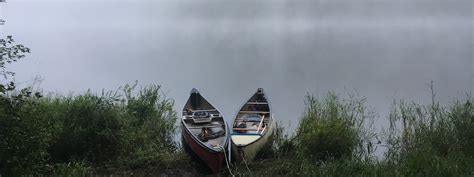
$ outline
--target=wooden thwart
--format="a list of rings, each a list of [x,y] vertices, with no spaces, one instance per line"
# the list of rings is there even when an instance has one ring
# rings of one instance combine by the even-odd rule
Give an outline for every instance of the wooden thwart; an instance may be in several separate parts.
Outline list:
[[[260,120],[248,120],[244,118],[237,118],[236,121],[245,122],[260,122]],[[265,119],[264,122],[264,123],[268,123],[270,120],[269,119]]]
[[[242,131],[259,131],[258,129],[254,128],[233,128],[233,130]],[[263,129],[261,128],[260,130],[263,130],[264,128]]]
[[[268,114],[271,112],[263,111],[239,111],[239,113],[250,114],[258,114],[259,113],[264,114]]]
[[[210,109],[206,110],[191,110],[190,112],[208,112],[217,111],[217,109]],[[183,112],[187,112],[189,111],[184,110]]]
[[[209,118],[224,118],[220,115],[216,115],[218,116],[212,116]],[[192,115],[187,115],[184,117],[189,118],[190,118],[190,119],[195,117]]]
[[[199,126],[197,127],[187,127],[190,129],[195,129],[210,128],[220,128],[223,126]]]

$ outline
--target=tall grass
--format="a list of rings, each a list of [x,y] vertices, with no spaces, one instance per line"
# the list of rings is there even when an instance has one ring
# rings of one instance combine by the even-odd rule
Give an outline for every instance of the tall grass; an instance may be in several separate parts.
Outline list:
[[[150,165],[159,165],[167,162],[165,159],[170,157],[176,150],[177,146],[173,139],[175,131],[176,114],[173,110],[173,101],[165,97],[160,91],[160,86],[153,86],[145,87],[136,91],[135,86],[126,85],[123,89],[112,92],[104,92],[98,95],[88,92],[75,96],[49,96],[45,97],[32,95],[31,89],[26,89],[20,92],[0,96],[0,172],[4,175],[18,175],[42,173],[47,174],[54,170],[53,166],[61,167],[62,171],[69,167],[74,168],[87,164],[104,169],[111,167],[125,169],[144,168]],[[59,163],[72,164],[74,165],[54,165]]]
[[[371,130],[371,124],[366,123],[374,118],[374,114],[365,107],[365,98],[358,98],[351,96],[347,99],[341,99],[334,93],[328,93],[324,100],[320,100],[309,94],[306,98],[306,108],[297,130],[297,134],[296,138],[298,146],[298,155],[313,162],[336,160],[346,158],[354,158],[368,157],[372,151],[370,141],[375,134],[366,130]]]
[[[387,165],[397,172],[395,174],[429,176],[434,175],[449,176],[474,175],[474,152],[472,147],[474,144],[474,107],[472,104],[473,99],[469,97],[465,102],[456,101],[450,106],[442,106],[434,98],[430,105],[425,106],[414,103],[407,103],[403,101],[396,103],[390,115],[390,124],[389,135],[387,140],[389,149],[386,155],[386,161]]]

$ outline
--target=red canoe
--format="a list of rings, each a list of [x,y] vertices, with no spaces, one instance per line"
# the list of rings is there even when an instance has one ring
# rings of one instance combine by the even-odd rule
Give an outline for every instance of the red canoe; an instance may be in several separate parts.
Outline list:
[[[189,98],[183,110],[182,117],[182,135],[183,141],[193,152],[196,155],[214,172],[218,172],[225,167],[228,150],[229,134],[227,125],[221,113],[205,99],[201,95],[196,89],[193,89]]]

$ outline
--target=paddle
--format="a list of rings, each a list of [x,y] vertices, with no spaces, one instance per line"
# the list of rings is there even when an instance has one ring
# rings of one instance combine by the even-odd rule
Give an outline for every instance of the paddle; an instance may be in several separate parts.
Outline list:
[[[258,132],[260,129],[262,125],[263,121],[265,117],[265,115],[262,115],[262,118],[257,129],[257,135],[258,133]],[[263,133],[263,129],[262,132],[260,133]]]

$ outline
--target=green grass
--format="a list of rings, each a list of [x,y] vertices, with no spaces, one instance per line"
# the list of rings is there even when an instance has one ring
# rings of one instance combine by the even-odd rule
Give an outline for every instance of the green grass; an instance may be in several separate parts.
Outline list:
[[[401,101],[395,104],[394,108],[390,116],[390,132],[387,141],[389,146],[386,163],[397,170],[398,174],[432,176],[430,175],[449,176],[472,175],[474,171],[474,151],[472,150],[474,133],[474,106],[471,104],[473,100],[469,96],[465,102],[455,101],[452,105],[444,107],[434,100],[430,105],[426,106],[419,105],[415,103],[408,103]]]
[[[135,86],[126,85],[125,87],[113,92],[104,92],[98,95],[88,92],[75,96],[50,96],[44,97],[31,94],[31,89],[25,89],[20,92],[13,91],[0,96],[0,171],[5,175],[12,175],[35,174],[39,173],[48,174],[52,171],[51,166],[58,166],[61,174],[69,168],[74,169],[88,165],[95,168],[106,169],[110,167],[124,169],[130,169],[169,164],[169,160],[178,150],[177,144],[174,140],[176,116],[176,112],[172,110],[173,102],[162,94],[159,86],[148,86],[136,91]]]

